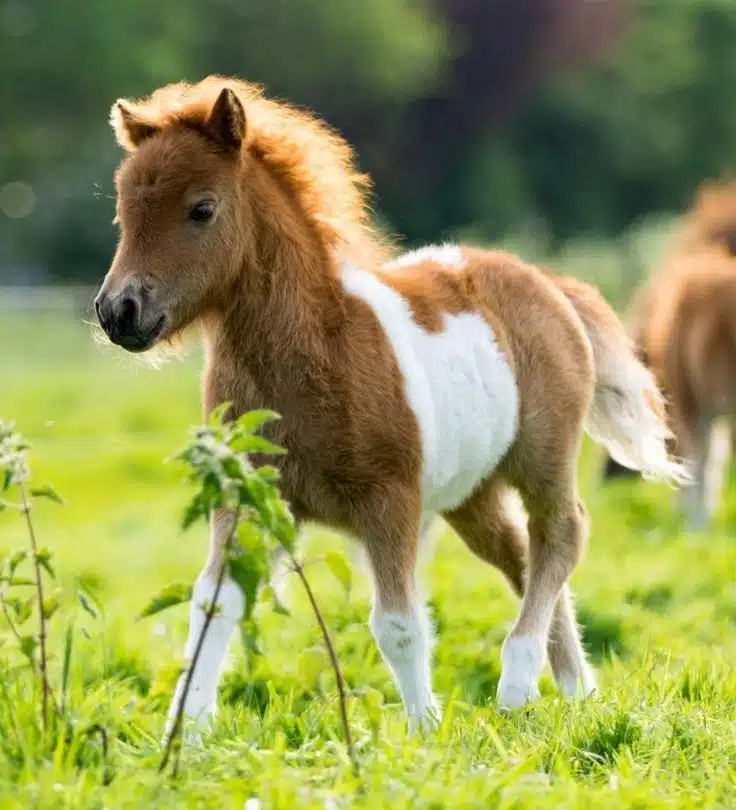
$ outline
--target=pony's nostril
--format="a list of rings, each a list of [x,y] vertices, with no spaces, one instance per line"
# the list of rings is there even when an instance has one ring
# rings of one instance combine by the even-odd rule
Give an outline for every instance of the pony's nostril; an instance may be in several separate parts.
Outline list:
[[[130,297],[125,299],[121,302],[118,320],[118,331],[121,336],[136,336],[138,329],[138,320],[139,306],[138,301],[134,298]]]
[[[101,295],[96,298],[94,303],[95,309],[100,326],[107,332],[109,330],[111,323],[111,308],[109,298],[103,295]]]

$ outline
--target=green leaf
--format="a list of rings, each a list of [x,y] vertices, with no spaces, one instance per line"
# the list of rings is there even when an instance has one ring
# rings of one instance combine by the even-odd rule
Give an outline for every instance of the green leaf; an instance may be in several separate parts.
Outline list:
[[[168,608],[191,601],[192,596],[192,585],[183,583],[171,583],[160,591],[157,595],[153,597],[137,617],[139,620],[159,613]]]
[[[248,549],[243,549],[242,553],[231,558],[228,563],[230,576],[240,587],[244,595],[245,603],[244,618],[249,619],[252,614],[256,601],[259,586],[264,582],[266,572],[263,566],[256,556]]]
[[[208,425],[213,426],[221,425],[225,420],[226,412],[231,408],[231,402],[227,401],[220,404],[213,408],[208,418]]]
[[[53,595],[44,599],[43,606],[43,614],[45,619],[49,620],[59,608],[59,600],[57,595]]]
[[[63,500],[55,490],[49,485],[38,486],[30,489],[30,495],[36,498],[45,498],[61,505],[63,504]]]
[[[240,622],[240,633],[244,649],[247,655],[252,656],[260,656],[262,653],[259,643],[259,635],[257,623],[249,619]]]
[[[23,577],[0,577],[0,582],[6,582],[10,587],[17,586],[35,586],[35,581],[31,579]]]
[[[30,618],[35,604],[35,597],[32,596],[25,599],[13,598],[6,598],[6,604],[14,611],[16,623],[22,624]]]
[[[195,522],[202,518],[207,516],[207,511],[203,504],[201,496],[198,492],[186,507],[181,522],[181,528],[184,531],[191,527]]]
[[[56,575],[51,563],[52,553],[48,548],[44,547],[37,552],[36,558],[40,566],[44,568],[51,577],[55,579]]]
[[[281,419],[279,414],[273,411],[266,409],[257,409],[245,413],[236,420],[237,426],[250,433],[253,433],[259,430],[267,423]]]
[[[24,656],[35,666],[35,659],[34,654],[38,645],[38,641],[35,635],[25,635],[20,638],[20,649]]]
[[[333,575],[342,585],[346,592],[350,592],[352,581],[352,571],[343,554],[333,551],[328,551],[325,557],[325,561],[329,569]]]
[[[77,594],[80,603],[82,607],[91,617],[95,619],[98,617],[98,613],[87,595],[83,591],[78,591]]]
[[[66,629],[64,648],[62,673],[61,678],[61,709],[63,714],[66,706],[70,680],[71,660],[73,644],[73,626],[70,622]]]
[[[286,453],[285,449],[278,445],[261,436],[246,434],[233,439],[232,446],[235,451],[241,453],[259,453],[271,455],[282,455]]]
[[[10,556],[9,561],[9,577],[11,577],[20,564],[28,557],[28,552],[22,549],[16,551]]]
[[[290,612],[279,599],[275,591],[271,585],[267,585],[261,590],[260,597],[260,601],[271,606],[275,613],[286,616],[291,616]]]
[[[265,465],[258,468],[255,472],[263,481],[269,484],[276,484],[280,479],[280,473],[277,468],[269,465]]]

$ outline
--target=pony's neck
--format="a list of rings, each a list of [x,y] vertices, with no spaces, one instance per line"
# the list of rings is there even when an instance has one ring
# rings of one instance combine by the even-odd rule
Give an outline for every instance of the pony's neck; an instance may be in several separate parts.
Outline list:
[[[269,386],[324,366],[329,355],[328,344],[338,340],[345,321],[345,294],[339,279],[335,255],[321,240],[315,228],[286,189],[264,167],[260,166],[249,178],[250,193],[257,202],[253,211],[253,242],[242,263],[239,274],[219,312],[205,320],[206,343],[230,355],[231,361]]]

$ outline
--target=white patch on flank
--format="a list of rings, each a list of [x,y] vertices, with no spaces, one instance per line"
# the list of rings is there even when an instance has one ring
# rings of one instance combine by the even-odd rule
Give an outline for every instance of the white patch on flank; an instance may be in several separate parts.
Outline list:
[[[419,727],[427,729],[437,722],[439,715],[439,707],[432,692],[430,671],[432,640],[429,618],[425,607],[417,601],[409,613],[385,612],[377,605],[371,615],[371,626],[378,646],[386,662],[396,678],[412,731]]]
[[[545,662],[544,639],[538,639],[532,636],[510,636],[505,642],[502,651],[502,674],[498,687],[498,702],[501,708],[516,709],[535,701],[539,696],[538,681]]]
[[[446,243],[441,245],[430,245],[408,252],[397,258],[392,260],[385,265],[385,269],[394,269],[413,265],[428,261],[432,261],[452,269],[464,269],[467,263],[461,248],[455,244]]]
[[[443,331],[430,334],[415,322],[407,302],[400,294],[384,284],[378,276],[346,262],[341,269],[344,289],[369,304],[386,333],[404,379],[406,397],[419,425],[423,454],[423,510],[425,514],[447,511],[460,505],[500,463],[515,438],[518,422],[518,392],[513,374],[497,343],[491,328],[481,315],[469,312],[445,316]]]

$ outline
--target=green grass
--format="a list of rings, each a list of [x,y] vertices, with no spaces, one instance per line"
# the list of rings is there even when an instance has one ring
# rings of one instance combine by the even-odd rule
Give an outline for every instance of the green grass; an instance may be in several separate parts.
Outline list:
[[[206,553],[206,536],[201,528],[183,535],[176,528],[188,491],[177,468],[163,461],[184,442],[188,425],[199,420],[198,354],[156,370],[116,351],[96,347],[83,324],[57,316],[3,316],[0,322],[0,417],[13,418],[33,444],[34,478],[54,484],[67,500],[63,508],[42,504],[37,511],[38,534],[55,552],[65,602],[51,622],[52,676],[58,683],[66,628],[74,623],[71,701],[76,727],[99,722],[109,730],[113,782],[104,787],[99,741],[79,738],[42,759],[30,676],[11,667],[7,644],[0,652],[0,808],[243,808],[247,798],[259,797],[264,808],[653,808],[736,807],[736,489],[732,483],[712,532],[692,535],[682,530],[669,489],[640,483],[600,489],[596,483],[597,457],[589,448],[580,467],[593,528],[588,551],[573,579],[587,644],[600,673],[601,695],[581,703],[559,701],[549,676],[543,678],[543,699],[529,711],[501,717],[493,707],[501,644],[516,605],[497,573],[477,562],[448,531],[426,567],[425,578],[438,631],[434,682],[447,710],[440,731],[425,739],[407,737],[395,687],[372,642],[367,625],[369,588],[360,574],[348,599],[321,564],[309,569],[333,634],[351,692],[350,715],[362,764],[362,779],[354,779],[343,750],[334,686],[313,621],[295,582],[290,592],[293,618],[263,613],[264,655],[249,674],[239,648],[221,691],[221,718],[204,747],[186,750],[180,779],[173,784],[157,774],[165,712],[186,629],[185,607],[139,622],[134,618],[150,596],[170,580],[194,580]],[[25,542],[15,515],[0,514],[0,551]],[[314,532],[304,542],[307,558],[344,544],[336,535]],[[97,598],[103,612],[96,620],[81,609],[75,593],[80,583]]]

